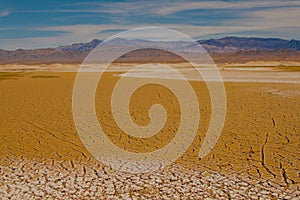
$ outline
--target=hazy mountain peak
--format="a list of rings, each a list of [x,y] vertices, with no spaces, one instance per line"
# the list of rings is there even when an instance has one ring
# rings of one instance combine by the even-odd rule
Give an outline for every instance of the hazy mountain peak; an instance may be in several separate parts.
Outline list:
[[[198,43],[202,45],[202,47],[212,55],[214,55],[214,59],[218,59],[222,58],[222,62],[230,62],[230,58],[235,58],[239,60],[266,59],[276,60],[280,59],[291,60],[299,60],[300,41],[295,39],[291,40],[286,40],[278,38],[260,38],[252,37],[248,38],[244,37],[239,37],[230,36],[218,39],[199,40]],[[70,45],[62,46],[55,48],[50,48],[26,50],[21,49],[13,51],[3,50],[0,49],[0,63],[4,64],[11,63],[77,63],[81,63],[83,59],[87,56],[89,52],[102,42],[101,40],[95,39],[87,43],[77,43]],[[158,42],[164,45],[166,49],[174,49],[184,52],[194,52],[199,48],[195,45],[187,42],[179,41],[169,41],[167,42]],[[152,44],[157,43],[157,41],[141,40],[127,40],[123,38],[114,38],[112,41],[114,45],[121,48],[127,45],[131,46],[134,45],[141,46],[141,44]],[[115,50],[111,49],[112,53]]]

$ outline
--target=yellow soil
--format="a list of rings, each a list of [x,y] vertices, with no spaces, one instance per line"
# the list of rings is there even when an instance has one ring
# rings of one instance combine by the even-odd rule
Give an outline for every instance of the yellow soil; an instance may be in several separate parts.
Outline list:
[[[227,116],[223,132],[215,148],[202,160],[198,160],[198,153],[209,123],[210,113],[210,101],[206,85],[199,82],[191,82],[200,102],[201,118],[198,134],[188,151],[176,162],[193,167],[207,168],[226,173],[239,173],[254,177],[261,177],[285,185],[299,185],[300,179],[300,84],[266,83],[225,83],[228,105]],[[85,160],[94,160],[81,142],[76,132],[72,114],[72,90],[76,73],[66,72],[55,73],[47,72],[33,72],[31,73],[18,73],[0,74],[0,164],[5,165],[7,159],[12,159],[16,156],[30,159]],[[152,151],[165,145],[175,136],[180,120],[179,104],[171,91],[158,85],[148,85],[138,89],[132,98],[130,106],[132,117],[137,124],[145,125],[149,122],[148,113],[149,107],[154,103],[159,103],[165,106],[168,113],[168,119],[166,125],[159,134],[148,139],[141,139],[130,137],[118,129],[112,117],[110,105],[110,95],[115,83],[119,78],[110,73],[106,73],[103,79],[103,84],[99,84],[96,97],[96,106],[99,123],[113,142],[128,151],[141,152]]]

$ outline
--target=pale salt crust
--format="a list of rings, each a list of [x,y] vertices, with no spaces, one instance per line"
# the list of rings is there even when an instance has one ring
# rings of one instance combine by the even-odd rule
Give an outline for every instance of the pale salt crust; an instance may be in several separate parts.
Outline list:
[[[222,174],[208,169],[204,170],[196,169],[187,169],[178,164],[174,164],[154,173],[146,174],[132,174],[115,171],[108,167],[98,164],[93,164],[85,162],[63,161],[39,161],[19,159],[9,161],[6,166],[0,166],[0,198],[3,199],[100,199],[300,199],[300,193],[299,188],[288,188],[269,181],[236,174]]]
[[[195,69],[185,64],[180,63],[174,64],[169,64],[167,63],[163,65],[171,66],[179,72],[184,74],[187,79],[193,81],[208,81],[215,82],[219,81],[230,82],[252,82],[275,83],[300,83],[300,71],[285,71],[277,67],[268,66],[264,67],[246,67],[242,65],[242,67],[228,67],[229,65],[224,68],[219,68],[218,70],[222,76],[222,80],[215,76],[215,71],[216,69],[211,66],[205,65],[203,66],[197,65],[200,72],[202,77],[195,73]],[[34,66],[11,64],[13,65],[0,65],[0,72],[78,72],[79,65],[62,64],[42,65],[34,65]],[[134,66],[143,65],[136,62],[136,64],[114,64],[106,69],[107,66],[102,64],[94,65],[81,66],[84,71],[91,72],[115,72],[117,73],[126,72]],[[127,75],[127,77],[142,78],[176,79],[179,77],[174,77],[166,70],[160,69],[154,62],[152,67],[156,70],[142,71],[138,70],[134,73]],[[236,66],[233,63],[232,66]]]
[[[214,69],[206,68],[200,68],[199,71],[201,75],[195,73],[195,69],[175,69],[179,72],[184,74],[186,79],[193,81],[219,82],[221,81],[226,82],[251,82],[274,83],[300,83],[300,71],[274,71],[270,69],[269,70],[265,69],[254,69],[250,68],[238,69],[233,68],[229,69],[220,69],[219,72],[221,75],[222,79],[215,75],[216,71]],[[129,75],[127,74],[120,74],[117,76],[124,76],[134,78],[147,78],[170,79],[179,79],[174,77],[171,73],[166,70],[158,70],[154,71],[137,71]]]

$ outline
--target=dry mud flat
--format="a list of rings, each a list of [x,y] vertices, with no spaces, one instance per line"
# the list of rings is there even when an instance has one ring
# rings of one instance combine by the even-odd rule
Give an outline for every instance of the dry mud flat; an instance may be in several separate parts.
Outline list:
[[[0,199],[32,199],[33,196],[37,199],[250,199],[292,199],[299,198],[300,191],[289,189],[272,182],[257,178],[252,178],[234,174],[225,174],[210,170],[188,169],[176,164],[167,167],[162,170],[147,174],[131,174],[113,170],[100,164],[82,162],[66,161],[38,161],[19,159],[9,162],[9,166],[0,166],[1,183],[1,187]]]
[[[199,198],[203,197],[220,198],[287,198],[299,198],[300,168],[300,103],[300,83],[226,82],[225,86],[227,94],[227,116],[222,134],[217,144],[207,157],[199,161],[198,153],[209,123],[210,103],[207,89],[204,83],[191,82],[200,101],[201,118],[199,130],[193,143],[186,153],[173,165],[152,174],[139,175],[116,172],[95,162],[78,137],[74,124],[72,113],[72,92],[75,73],[30,72],[32,73],[0,73],[0,157],[0,174],[1,194],[4,199],[9,197],[28,199],[32,196],[39,198],[46,195],[50,198],[82,198],[90,196],[109,196],[113,199],[114,195],[124,198],[139,196],[158,198],[168,197],[179,198]],[[175,136],[180,119],[180,110],[175,96],[167,89],[152,85],[141,88],[134,95],[130,104],[132,117],[137,124],[145,125],[149,121],[147,113],[152,103],[161,103],[169,113],[166,125],[160,133],[146,141],[126,136],[117,127],[112,116],[110,106],[110,93],[118,78],[107,72],[100,82],[96,97],[96,105],[98,120],[112,142],[128,151],[139,152],[152,151],[165,145]]]

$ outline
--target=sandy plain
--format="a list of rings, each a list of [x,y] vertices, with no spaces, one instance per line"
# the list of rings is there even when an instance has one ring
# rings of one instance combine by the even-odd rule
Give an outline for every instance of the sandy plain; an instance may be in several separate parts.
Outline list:
[[[16,198],[23,196],[26,200],[35,195],[36,199],[43,198],[89,199],[94,196],[105,198],[139,199],[139,197],[150,198],[170,198],[179,199],[202,198],[251,198],[284,199],[300,198],[300,75],[299,71],[281,70],[233,70],[229,68],[222,71],[224,77],[227,96],[227,115],[222,134],[213,150],[203,159],[198,159],[198,153],[209,123],[210,113],[210,100],[205,82],[191,81],[200,104],[201,119],[198,132],[192,144],[185,154],[172,165],[152,174],[136,175],[115,171],[97,162],[83,145],[76,131],[72,114],[72,93],[76,72],[27,71],[17,70],[19,72],[0,72],[0,79],[0,193],[1,198]],[[106,72],[98,85],[96,97],[96,108],[98,120],[112,142],[128,151],[137,152],[152,151],[165,145],[174,137],[180,122],[180,110],[175,95],[167,89],[157,85],[148,85],[141,88],[135,93],[130,102],[131,114],[135,122],[142,125],[149,123],[148,110],[153,103],[161,103],[168,112],[168,121],[160,133],[147,139],[140,139],[127,136],[115,125],[110,107],[111,91],[120,77],[115,75],[123,72]],[[269,82],[262,81],[269,77]]]

